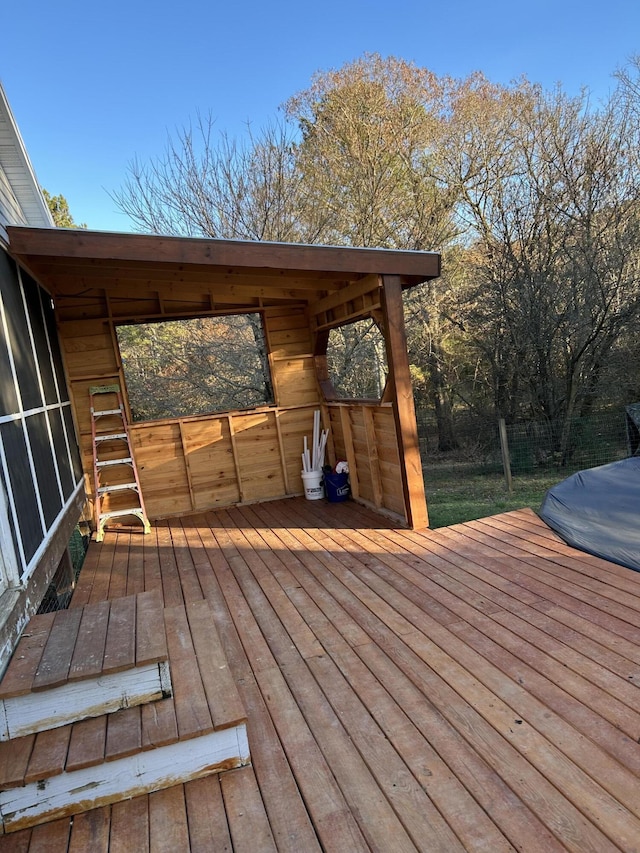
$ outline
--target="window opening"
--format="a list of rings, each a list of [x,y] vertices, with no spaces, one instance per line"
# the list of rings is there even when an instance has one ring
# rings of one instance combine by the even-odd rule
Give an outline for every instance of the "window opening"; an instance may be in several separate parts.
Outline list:
[[[117,335],[133,421],[141,421],[180,417],[273,404],[274,398],[261,315],[255,313],[240,314],[117,326]]]
[[[327,347],[327,363],[330,380],[337,395],[342,398],[353,399],[380,399],[383,395],[388,373],[385,343],[383,336],[378,326],[372,318],[367,318],[330,330]]]

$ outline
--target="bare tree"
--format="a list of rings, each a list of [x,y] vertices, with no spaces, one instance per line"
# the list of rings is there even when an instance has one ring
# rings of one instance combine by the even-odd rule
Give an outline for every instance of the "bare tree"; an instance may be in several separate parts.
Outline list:
[[[452,124],[447,177],[459,186],[462,200],[459,212],[467,227],[468,256],[473,272],[465,320],[478,347],[490,364],[496,410],[509,420],[525,413],[553,419],[561,418],[564,424],[557,441],[564,453],[570,419],[592,406],[605,358],[638,314],[639,181],[637,169],[628,151],[634,132],[630,111],[616,98],[598,110],[591,107],[585,95],[571,99],[559,90],[550,94],[524,81],[508,90],[482,87],[467,91]]]
[[[297,145],[293,128],[285,122],[269,125],[257,135],[248,126],[246,138],[241,142],[216,134],[211,116],[204,118],[200,116],[195,124],[178,132],[177,137],[168,139],[164,156],[145,164],[136,159],[130,164],[128,177],[122,189],[112,194],[116,203],[143,232],[220,238],[315,243],[325,229],[326,213],[298,168]]]

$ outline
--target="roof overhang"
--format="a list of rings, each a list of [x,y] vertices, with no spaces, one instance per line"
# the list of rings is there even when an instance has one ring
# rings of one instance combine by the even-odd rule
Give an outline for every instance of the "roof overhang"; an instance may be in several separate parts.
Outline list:
[[[38,183],[35,173],[2,85],[0,85],[0,166],[5,175],[25,222],[36,226],[53,227],[53,219]]]
[[[258,242],[252,242],[88,231],[83,229],[46,229],[14,226],[8,229],[11,253],[37,277],[42,270],[45,285],[55,287],[55,270],[73,268],[87,276],[101,265],[120,270],[129,266],[169,267],[181,269],[184,279],[192,269],[200,274],[207,269],[226,278],[235,271],[245,275],[251,271],[261,272],[264,279],[278,278],[298,274],[302,277],[346,281],[372,274],[400,276],[404,288],[440,276],[440,257],[438,253]]]

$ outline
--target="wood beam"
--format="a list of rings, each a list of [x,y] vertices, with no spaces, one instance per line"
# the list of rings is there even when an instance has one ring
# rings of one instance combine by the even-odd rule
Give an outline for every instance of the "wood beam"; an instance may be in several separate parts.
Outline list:
[[[311,304],[309,310],[311,316],[316,316],[355,299],[380,287],[380,277],[377,275],[368,275],[366,277],[354,282],[327,296]]]
[[[428,518],[413,396],[410,374],[402,298],[402,287],[400,277],[396,275],[384,275],[383,280],[382,303],[389,375],[388,383],[392,398],[398,445],[407,523],[412,529],[428,527]]]
[[[345,272],[347,278],[369,273],[382,273],[413,277],[417,282],[440,276],[440,256],[436,253],[379,249],[370,249],[224,240],[97,232],[80,229],[59,229],[11,226],[7,228],[11,253],[18,256],[30,256],[35,262],[36,256],[172,263],[200,264],[208,266],[251,267],[282,270]]]

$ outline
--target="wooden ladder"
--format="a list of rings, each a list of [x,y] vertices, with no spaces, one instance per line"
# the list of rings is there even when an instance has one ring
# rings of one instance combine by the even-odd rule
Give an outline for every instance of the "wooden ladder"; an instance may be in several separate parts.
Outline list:
[[[110,520],[129,516],[138,518],[142,522],[144,534],[150,532],[150,525],[145,509],[137,469],[131,448],[130,435],[119,384],[89,387],[95,492],[94,509],[96,541],[101,542],[104,537],[105,526]],[[95,403],[96,396],[106,401],[106,407],[96,408]]]

